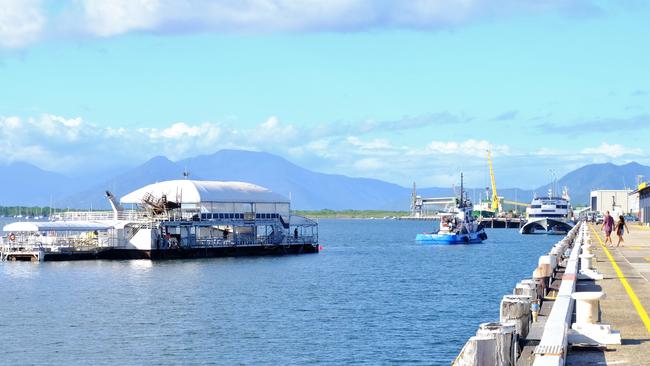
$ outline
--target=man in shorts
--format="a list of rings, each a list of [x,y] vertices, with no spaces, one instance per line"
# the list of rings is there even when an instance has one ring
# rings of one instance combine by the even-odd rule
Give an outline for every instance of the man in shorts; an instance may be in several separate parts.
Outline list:
[[[613,229],[614,223],[613,217],[610,215],[609,211],[606,211],[601,228],[601,230],[604,230],[605,234],[605,244],[606,246],[609,241],[609,246],[613,246],[613,244],[611,238],[611,233]]]

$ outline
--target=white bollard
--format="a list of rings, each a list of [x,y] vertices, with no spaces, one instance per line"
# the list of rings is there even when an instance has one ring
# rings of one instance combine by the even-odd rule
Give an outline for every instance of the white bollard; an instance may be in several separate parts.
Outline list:
[[[592,259],[594,256],[594,254],[586,253],[584,253],[579,256],[580,258],[580,266],[581,270],[590,270],[592,269],[591,264],[592,266]]]
[[[621,344],[621,336],[619,331],[612,330],[610,325],[598,323],[599,309],[599,300],[605,297],[604,292],[576,292],[571,295],[576,301],[576,322],[572,324],[571,328],[567,334],[569,344],[595,344],[599,345],[616,344]]]
[[[594,324],[598,322],[599,300],[605,297],[604,292],[576,292],[571,295],[576,301],[576,324]]]

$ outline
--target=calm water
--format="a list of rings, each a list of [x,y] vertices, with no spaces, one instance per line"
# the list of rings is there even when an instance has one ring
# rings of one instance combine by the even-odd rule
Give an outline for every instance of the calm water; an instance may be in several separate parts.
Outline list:
[[[518,280],[530,276],[539,255],[545,252],[558,237],[519,235],[516,230],[489,230],[489,241],[482,245],[440,247],[419,245],[412,242],[415,234],[429,229],[431,223],[381,220],[321,220],[319,232],[324,250],[317,255],[156,262],[144,261],[95,261],[52,263],[0,263],[0,364],[224,364],[229,365],[376,364],[449,364],[470,335],[474,334],[479,323],[498,319],[498,305],[502,295],[510,292]]]

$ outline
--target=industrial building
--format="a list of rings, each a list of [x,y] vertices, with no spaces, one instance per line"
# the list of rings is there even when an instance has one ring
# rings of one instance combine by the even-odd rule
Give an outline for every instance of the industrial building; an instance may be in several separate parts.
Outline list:
[[[597,190],[591,191],[590,200],[591,210],[602,213],[609,211],[612,213],[625,214],[633,213],[634,214],[638,212],[639,208],[639,203],[638,196],[632,195],[631,196],[632,190],[624,189],[619,190]]]
[[[650,225],[650,184],[646,183],[641,183],[635,191],[631,192],[630,196],[636,196],[638,200],[639,206],[639,215],[638,215],[640,222],[646,225]]]

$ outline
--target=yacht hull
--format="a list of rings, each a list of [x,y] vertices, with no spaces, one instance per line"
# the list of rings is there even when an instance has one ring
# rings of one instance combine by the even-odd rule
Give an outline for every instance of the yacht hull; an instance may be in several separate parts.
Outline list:
[[[527,221],[520,229],[520,234],[533,234],[537,233],[552,234],[564,234],[570,230],[573,226],[572,224],[566,221],[556,219],[548,218],[539,218]]]

